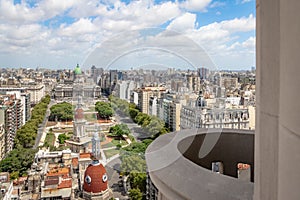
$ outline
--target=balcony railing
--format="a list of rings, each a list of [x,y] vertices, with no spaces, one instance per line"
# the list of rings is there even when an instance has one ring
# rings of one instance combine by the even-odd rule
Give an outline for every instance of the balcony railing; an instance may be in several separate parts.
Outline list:
[[[207,200],[214,199],[252,199],[254,186],[253,182],[254,172],[254,132],[248,130],[218,129],[189,129],[173,133],[167,134],[159,137],[149,146],[146,152],[146,160],[151,180],[157,188],[163,199],[203,199]],[[250,174],[249,181],[243,181],[238,179],[238,163],[244,163],[250,165]],[[212,171],[212,163],[222,163],[222,170],[223,174],[216,173]]]

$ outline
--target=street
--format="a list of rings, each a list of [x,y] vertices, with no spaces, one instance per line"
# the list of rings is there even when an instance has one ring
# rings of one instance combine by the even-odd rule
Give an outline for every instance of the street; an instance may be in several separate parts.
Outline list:
[[[120,112],[116,112],[115,115],[115,116],[117,123],[122,123],[127,124],[127,125],[135,139],[137,140],[135,141],[141,141],[143,139],[151,137],[151,135],[143,128],[139,125],[134,122],[130,117]]]

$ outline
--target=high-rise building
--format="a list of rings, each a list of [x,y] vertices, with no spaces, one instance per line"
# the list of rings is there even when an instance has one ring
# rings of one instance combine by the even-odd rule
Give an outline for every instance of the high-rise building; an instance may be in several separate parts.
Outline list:
[[[117,85],[116,83],[115,91],[115,95],[119,98],[125,100],[127,100],[127,94],[128,82],[126,81],[118,81]]]
[[[23,124],[23,114],[21,100],[16,98],[16,95],[2,95],[0,100],[0,124],[4,125],[5,133],[5,141],[6,141],[5,145],[5,149],[6,153],[10,152],[13,149],[14,141],[16,135],[17,129],[19,129]]]
[[[30,94],[30,96],[31,104],[35,105],[40,102],[40,101],[45,95],[45,85],[41,83],[39,84],[34,84],[26,86],[27,92],[31,93]]]
[[[113,93],[111,92],[115,90],[115,87],[117,83],[118,79],[118,70],[110,70],[109,73],[109,80],[110,92],[109,94]]]
[[[21,95],[21,99],[23,107],[23,124],[24,124],[30,119],[31,115],[31,108],[30,93],[22,93]]]
[[[209,75],[209,69],[202,67],[201,68],[197,68],[199,69],[197,70],[200,78],[202,80],[203,79],[207,79]]]
[[[103,73],[104,72],[103,68],[97,68],[94,66],[92,66],[91,69],[91,75],[95,83],[98,84],[98,82],[100,78],[100,77]]]
[[[160,98],[162,95],[166,90],[164,87],[144,87],[135,91],[138,93],[138,103],[137,105],[141,112],[148,114],[149,114],[149,103],[150,97],[154,97]]]
[[[142,113],[144,113],[148,114],[149,112],[149,99],[151,94],[150,91],[143,90],[139,90],[138,93],[138,105],[137,105],[139,109]]]
[[[167,127],[168,128],[172,131],[176,131],[180,130],[180,115],[181,107],[186,104],[186,100],[180,98],[174,93],[165,93],[162,98],[158,100],[157,107],[157,115],[160,119],[164,121]]]
[[[2,160],[6,155],[6,133],[5,129],[4,124],[0,124],[0,160]]]
[[[157,101],[158,103],[157,98],[155,95],[154,97],[150,97],[149,102],[149,115],[157,116],[157,110],[158,112],[157,105]]]
[[[188,75],[187,78],[187,86],[189,90],[189,91],[197,93],[200,91],[200,77],[198,75],[190,74],[192,75]]]
[[[138,96],[138,92],[134,91],[132,91],[130,95],[130,103],[135,103],[133,104],[138,105],[138,100],[139,102]]]

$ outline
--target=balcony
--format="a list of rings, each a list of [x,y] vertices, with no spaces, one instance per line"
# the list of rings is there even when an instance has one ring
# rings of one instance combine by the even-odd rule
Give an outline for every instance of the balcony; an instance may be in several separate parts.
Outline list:
[[[158,190],[160,199],[202,199],[206,200],[215,199],[232,199],[253,199],[254,180],[254,132],[246,130],[220,129],[190,129],[164,135],[156,139],[148,148],[146,152],[146,160],[151,180]],[[250,176],[248,181],[238,179],[238,163],[242,163],[250,165]],[[212,164],[216,162],[222,163],[222,174],[216,173],[212,171]]]

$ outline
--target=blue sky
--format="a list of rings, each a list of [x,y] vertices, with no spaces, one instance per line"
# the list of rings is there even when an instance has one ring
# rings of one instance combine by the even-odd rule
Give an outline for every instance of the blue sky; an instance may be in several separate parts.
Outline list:
[[[174,1],[156,0],[137,0],[133,1],[127,0],[70,0],[66,1],[44,0],[0,0],[0,67],[22,67],[73,68],[77,63],[85,65],[85,62],[95,49],[102,48],[101,44],[117,35],[124,35],[133,34],[132,30],[138,30],[153,27],[157,27],[162,29],[157,37],[162,37],[164,30],[170,30],[178,32],[183,36],[198,44],[208,55],[219,69],[249,69],[255,65],[255,0],[178,0]],[[162,41],[166,38],[155,39],[150,37],[143,43],[151,46],[150,41]],[[140,37],[136,35],[136,39],[132,36],[130,41],[136,41],[141,42]],[[161,48],[169,48],[165,42],[157,46]],[[179,61],[168,62],[168,66],[176,65]],[[171,49],[173,51],[178,51],[182,47],[178,46]],[[130,62],[125,66],[117,66],[121,68],[130,68]],[[121,39],[118,45],[124,46],[128,39],[123,43]],[[129,56],[132,63],[136,62],[133,56]],[[172,47],[176,45],[177,41],[173,41]],[[102,66],[101,62],[94,64]],[[133,48],[133,46],[126,46],[126,48]],[[110,52],[116,52],[113,48]],[[152,61],[157,57],[151,57]],[[165,65],[167,63],[159,63]]]

